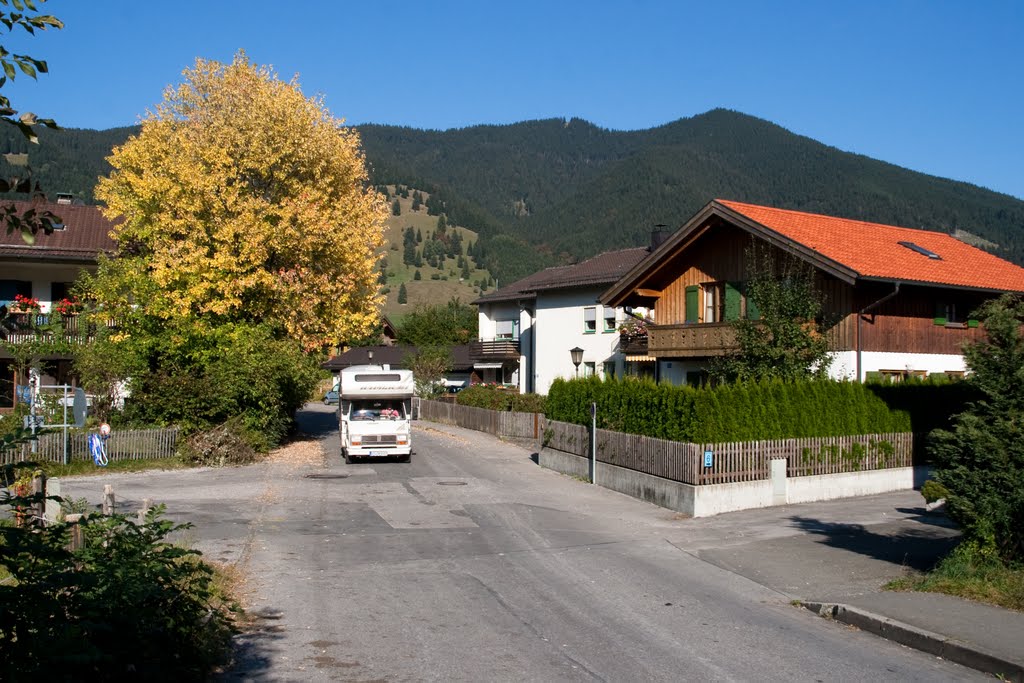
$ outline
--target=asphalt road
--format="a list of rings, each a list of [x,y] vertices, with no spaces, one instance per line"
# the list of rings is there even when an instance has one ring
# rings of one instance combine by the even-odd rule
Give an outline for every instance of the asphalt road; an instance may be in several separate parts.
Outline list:
[[[286,681],[683,681],[695,680],[902,681],[982,680],[982,674],[814,616],[789,604],[800,582],[778,557],[794,539],[816,532],[814,528],[770,523],[779,512],[741,513],[696,521],[535,466],[529,450],[469,431],[418,422],[411,463],[381,462],[345,465],[340,456],[333,409],[313,404],[302,414],[306,430],[319,437],[327,457],[238,468],[92,477],[64,482],[64,494],[98,501],[104,484],[113,483],[121,505],[131,510],[145,497],[168,505],[168,518],[195,523],[189,540],[214,559],[238,564],[247,575],[247,606],[259,619],[256,630],[239,638],[238,663],[223,680]],[[808,506],[800,518],[831,522],[871,523],[874,515],[853,508]],[[844,593],[858,590],[858,582],[836,568]],[[775,560],[760,569],[757,557],[774,549]]]

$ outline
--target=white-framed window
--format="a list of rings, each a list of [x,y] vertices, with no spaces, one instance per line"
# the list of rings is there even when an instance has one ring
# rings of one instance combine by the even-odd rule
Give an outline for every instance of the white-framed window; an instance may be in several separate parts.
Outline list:
[[[604,307],[603,310],[604,321],[603,332],[608,333],[617,332],[616,317],[616,311],[614,308]]]
[[[592,361],[588,362],[583,362],[583,377],[593,377],[596,373],[596,363]]]
[[[511,340],[518,339],[519,335],[519,320],[499,320],[495,322],[496,328],[496,339],[504,339]]]
[[[591,334],[595,333],[597,328],[596,326],[597,314],[596,307],[586,307],[584,310],[584,334]]]
[[[701,285],[704,297],[704,312],[703,323],[709,323],[719,322],[719,311],[721,300],[721,283],[707,283]]]

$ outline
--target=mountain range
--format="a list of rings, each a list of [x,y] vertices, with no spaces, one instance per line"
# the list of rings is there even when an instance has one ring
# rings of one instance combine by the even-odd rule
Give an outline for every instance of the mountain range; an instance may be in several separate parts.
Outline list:
[[[358,125],[374,185],[405,185],[430,193],[432,213],[444,212],[451,223],[478,232],[483,262],[500,281],[507,282],[553,264],[577,261],[608,249],[646,245],[655,226],[678,227],[711,199],[720,198],[953,233],[1024,266],[1024,201],[963,182],[931,176],[831,147],[761,119],[729,110],[718,109],[642,131],[611,131],[579,119],[554,119],[436,131],[377,125]],[[109,171],[104,158],[135,129],[41,131],[39,146],[29,146],[12,127],[0,140],[5,152],[29,152],[33,174],[48,192],[70,192],[90,203],[96,177]]]

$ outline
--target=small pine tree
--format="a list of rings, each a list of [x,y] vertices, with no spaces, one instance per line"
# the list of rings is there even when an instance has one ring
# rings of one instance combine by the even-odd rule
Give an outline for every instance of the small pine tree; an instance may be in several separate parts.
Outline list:
[[[397,297],[397,303],[402,304],[407,304],[407,291],[405,283],[402,283],[399,290]]]
[[[421,272],[419,269],[415,270],[413,279],[416,281],[420,281],[422,279]]]
[[[417,211],[420,209],[422,202],[422,198],[420,193],[417,191],[413,193],[413,199],[411,207],[412,211]]]
[[[416,234],[416,240],[417,244],[421,244],[423,241],[423,236],[421,230],[417,227]]]
[[[392,215],[397,216],[401,216],[401,208],[399,200],[396,198],[392,205]]]

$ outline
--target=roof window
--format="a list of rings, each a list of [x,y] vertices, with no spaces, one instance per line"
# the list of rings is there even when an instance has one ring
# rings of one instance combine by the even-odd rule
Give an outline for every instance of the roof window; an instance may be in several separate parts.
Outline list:
[[[898,244],[934,260],[942,260],[941,256],[934,252],[915,243],[907,241],[899,241]]]

